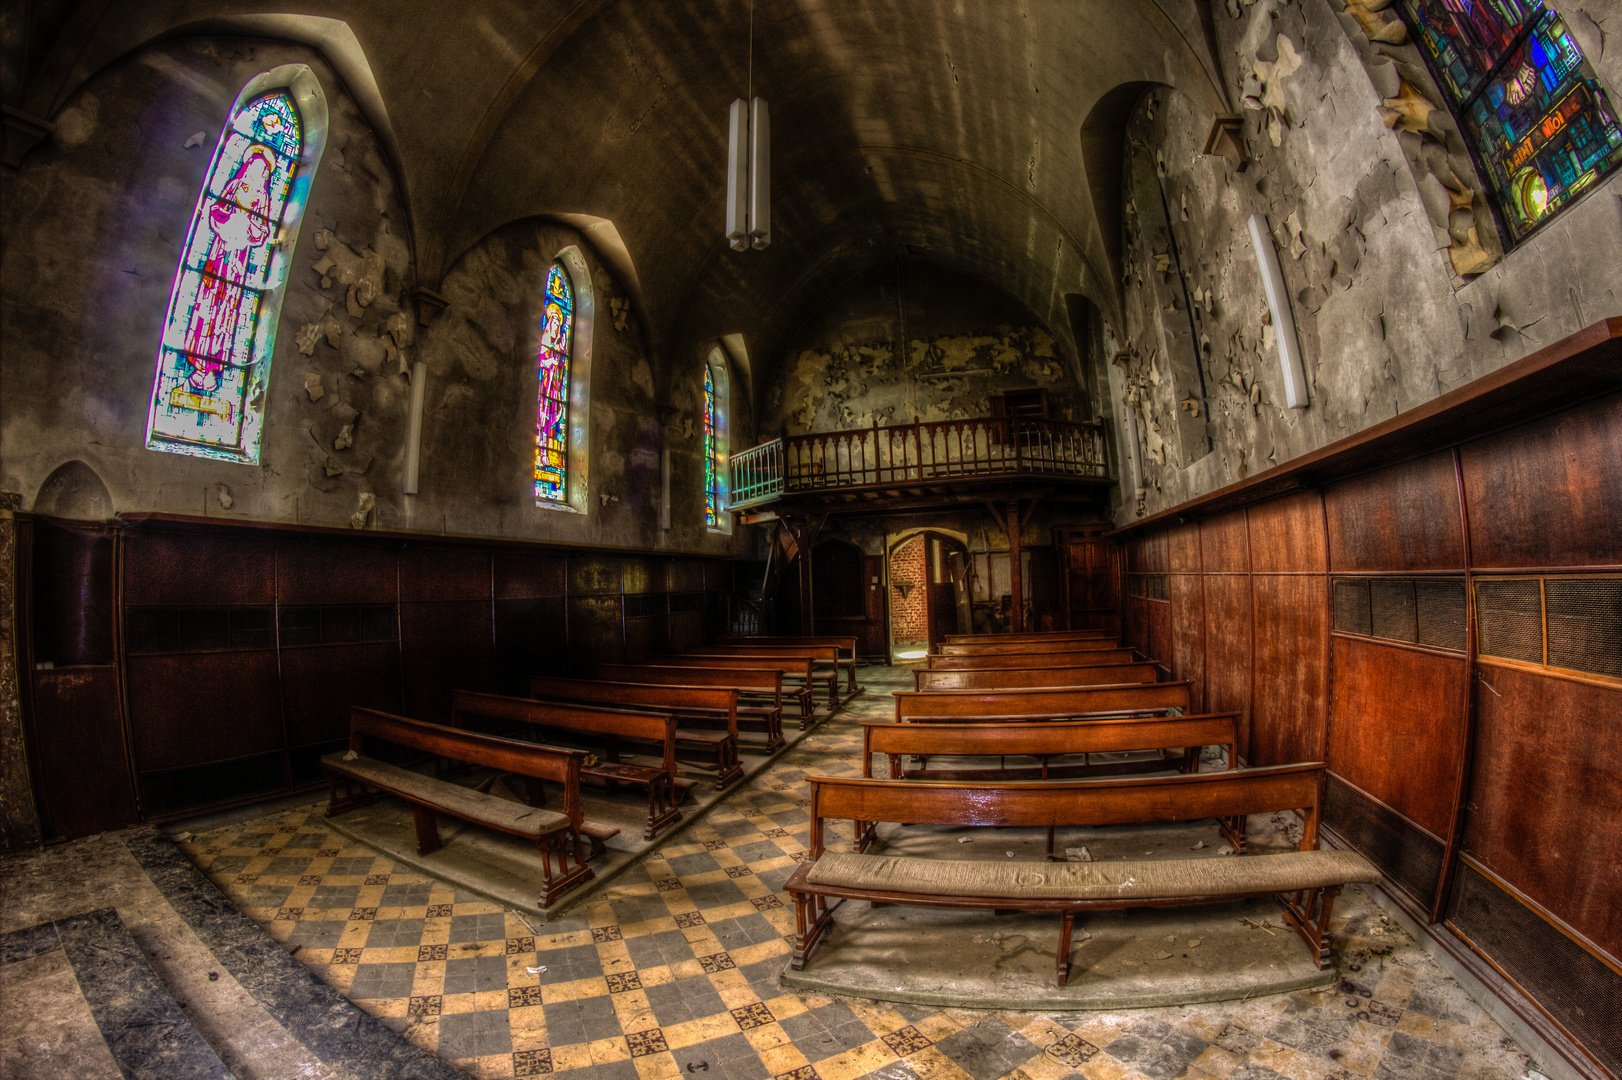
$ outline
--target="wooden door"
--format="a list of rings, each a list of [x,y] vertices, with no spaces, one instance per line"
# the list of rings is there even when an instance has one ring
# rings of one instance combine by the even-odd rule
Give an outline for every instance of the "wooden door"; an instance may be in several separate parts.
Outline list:
[[[1102,538],[1103,527],[1061,527],[1056,528],[1055,546],[1064,561],[1064,583],[1067,596],[1066,605],[1071,629],[1105,628],[1114,629],[1119,627],[1119,557],[1117,545]]]
[[[944,640],[946,635],[969,631],[959,628],[959,614],[950,552],[962,550],[955,542],[930,534],[926,540],[926,558],[928,621],[928,640],[931,647]]]

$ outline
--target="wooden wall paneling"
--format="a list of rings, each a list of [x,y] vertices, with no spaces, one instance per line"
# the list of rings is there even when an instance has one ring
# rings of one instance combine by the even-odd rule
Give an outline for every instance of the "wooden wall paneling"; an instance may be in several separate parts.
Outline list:
[[[1200,526],[1193,522],[1167,530],[1167,571],[1171,573],[1199,573],[1202,569],[1200,546]]]
[[[1321,576],[1257,574],[1251,577],[1255,642],[1250,744],[1253,754],[1251,765],[1268,765],[1323,759],[1328,680],[1326,646],[1328,634],[1327,579]]]
[[[1622,957],[1622,835],[1622,738],[1618,738],[1616,717],[1622,712],[1622,690],[1493,664],[1481,664],[1477,698],[1478,724],[1463,839],[1464,851],[1617,960]]]
[[[137,822],[137,806],[120,717],[122,711],[117,667],[109,665],[23,671],[22,676],[30,679],[30,743],[36,772],[35,787],[45,837],[77,837],[128,826]]]
[[[1150,650],[1147,603],[1143,597],[1127,596],[1126,605],[1128,618],[1127,643],[1147,654]]]
[[[1248,546],[1248,528],[1245,512],[1241,510],[1200,522],[1201,563],[1203,571],[1208,574],[1217,572],[1244,573],[1250,569]]]
[[[1323,509],[1318,492],[1304,492],[1251,507],[1247,514],[1250,566],[1253,573],[1326,572],[1326,558]]]
[[[512,696],[528,696],[531,678],[538,675],[566,676],[577,672],[570,663],[567,632],[567,599],[561,596],[499,599],[494,603],[496,692]]]
[[[224,652],[131,656],[126,660],[126,679],[136,767],[142,773],[205,764],[285,749],[276,650]]]
[[[705,562],[689,559],[677,559],[670,565],[670,591],[674,593],[699,592],[706,591],[705,576]]]
[[[398,714],[402,711],[400,653],[397,641],[282,648],[280,683],[289,746],[294,747],[340,740],[347,737],[350,706],[361,706]]]
[[[1622,394],[1613,394],[1502,434],[1459,448],[1469,513],[1473,565],[1478,569],[1622,566]]]
[[[1203,579],[1201,575],[1189,573],[1173,573],[1168,576],[1168,593],[1170,598],[1171,648],[1167,660],[1176,680],[1191,679],[1192,707],[1196,713],[1205,711],[1205,628]]]
[[[663,593],[668,591],[668,573],[666,560],[635,556],[621,559],[621,591],[628,595],[651,593]]]
[[[1333,663],[1327,754],[1330,769],[1443,841],[1451,834],[1455,782],[1463,752],[1465,719],[1461,705],[1468,687],[1469,668],[1464,655],[1448,656],[1380,642],[1336,636],[1332,641]]]
[[[399,597],[402,602],[488,599],[492,592],[492,554],[488,549],[422,544],[411,544],[398,551]]]
[[[1237,711],[1241,712],[1239,754],[1249,763],[1254,763],[1251,749],[1252,623],[1249,576],[1229,574],[1207,574],[1204,578],[1206,709],[1215,712]]]
[[[592,553],[580,553],[571,555],[568,561],[568,595],[575,596],[621,593],[624,571],[619,558]]]
[[[624,663],[624,634],[621,601],[619,596],[570,596],[568,603],[569,637],[568,654],[572,669],[584,673],[599,663]]]
[[[1146,604],[1148,623],[1148,653],[1157,663],[1170,669],[1173,661],[1173,648],[1172,607],[1168,602],[1150,601]]]
[[[125,605],[269,605],[275,601],[275,544],[268,539],[217,535],[212,533],[161,532],[130,530],[125,535],[123,547],[123,589]]]
[[[277,601],[284,605],[307,605],[373,603],[395,603],[398,598],[398,570],[396,550],[391,545],[322,538],[306,540],[279,539],[276,543],[276,581]]]
[[[1453,454],[1450,450],[1329,486],[1324,493],[1331,570],[1338,573],[1363,571],[1390,572],[1460,571],[1465,564],[1459,493]]]
[[[400,603],[400,653],[403,715],[440,724],[449,718],[452,690],[490,691],[495,688],[496,673],[492,607],[488,599]]]
[[[547,597],[562,597],[567,594],[568,560],[563,554],[538,552],[507,548],[498,548],[493,552],[495,597],[499,600],[533,599]]]

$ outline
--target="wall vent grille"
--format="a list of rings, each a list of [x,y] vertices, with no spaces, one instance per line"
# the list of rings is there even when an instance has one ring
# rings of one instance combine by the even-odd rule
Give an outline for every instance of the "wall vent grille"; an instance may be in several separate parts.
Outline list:
[[[1552,578],[1545,581],[1547,612],[1548,666],[1622,677],[1622,578]]]
[[[1458,651],[1465,651],[1467,632],[1466,593],[1463,581],[1455,579],[1419,579],[1414,582],[1417,615],[1418,643]]]
[[[1483,655],[1539,663],[1544,661],[1541,610],[1541,582],[1537,579],[1512,579],[1508,580],[1478,582],[1476,593],[1478,629],[1478,650]]]
[[[1382,579],[1370,579],[1370,590],[1373,636],[1397,641],[1417,642],[1417,629],[1413,581],[1409,579]]]
[[[1334,582],[1334,629],[1339,632],[1369,636],[1372,632],[1369,586],[1368,579],[1339,579]]]
[[[1449,925],[1471,940],[1614,1075],[1622,1075],[1622,977],[1467,863],[1460,864],[1446,918]]]
[[[1381,578],[1347,577],[1333,580],[1334,631],[1412,643],[1456,651],[1465,651],[1467,634],[1466,593],[1463,578]]]

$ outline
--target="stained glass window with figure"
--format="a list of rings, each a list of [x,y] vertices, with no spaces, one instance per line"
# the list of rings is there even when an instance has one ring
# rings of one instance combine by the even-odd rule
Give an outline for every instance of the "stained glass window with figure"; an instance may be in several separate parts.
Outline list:
[[[1622,163],[1622,126],[1563,18],[1539,0],[1403,0],[1400,6],[1419,46],[1435,72],[1494,197],[1498,214],[1512,241],[1524,238]]]
[[[263,405],[280,306],[280,291],[312,169],[304,162],[305,123],[291,90],[281,87],[239,102],[218,142],[187,233],[161,339],[147,423],[146,446],[150,449],[223,460],[258,463]]]
[[[704,450],[706,505],[705,513],[706,525],[713,528],[719,524],[722,506],[716,459],[716,406],[715,381],[711,366],[706,363],[704,367]]]
[[[560,263],[553,263],[546,279],[543,323],[539,353],[539,394],[534,481],[536,505],[567,503],[568,419],[571,348],[574,310],[573,293],[567,274]]]

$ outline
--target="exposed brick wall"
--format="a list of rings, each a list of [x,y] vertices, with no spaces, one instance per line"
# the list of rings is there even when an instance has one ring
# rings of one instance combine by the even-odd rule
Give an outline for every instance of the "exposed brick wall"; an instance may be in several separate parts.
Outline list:
[[[928,640],[926,543],[924,536],[920,533],[892,553],[890,567],[891,636],[894,642],[915,642]],[[912,587],[904,599],[896,586],[904,582],[910,582]]]

